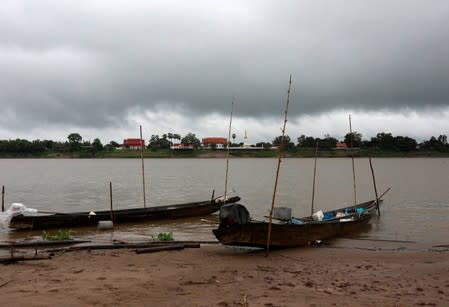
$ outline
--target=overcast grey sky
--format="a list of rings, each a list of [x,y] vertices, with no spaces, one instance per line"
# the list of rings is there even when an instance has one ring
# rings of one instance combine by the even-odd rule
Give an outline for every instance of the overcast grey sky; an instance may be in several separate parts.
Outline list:
[[[138,136],[139,125],[143,125],[144,137],[169,132],[184,134],[191,131],[200,136],[226,136],[232,97],[237,97],[234,130],[240,138],[246,129],[252,142],[269,141],[280,132],[289,73],[293,74],[293,88],[287,133],[294,139],[302,134],[321,136],[327,133],[340,138],[348,131],[348,113],[353,115],[353,128],[368,137],[382,131],[424,139],[432,135],[449,134],[449,1],[373,1],[205,1],[79,1],[43,0],[37,1],[3,0],[0,9],[0,139],[24,138],[65,140],[69,133],[78,132],[86,139],[100,138],[104,142]]]

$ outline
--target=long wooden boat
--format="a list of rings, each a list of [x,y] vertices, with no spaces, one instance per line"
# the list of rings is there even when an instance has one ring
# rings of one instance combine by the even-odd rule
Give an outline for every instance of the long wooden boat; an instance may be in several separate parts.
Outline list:
[[[317,220],[312,216],[295,219],[273,222],[272,225],[270,241],[270,249],[275,249],[302,246],[314,241],[327,239],[341,235],[363,231],[368,225],[367,225],[377,208],[377,204],[375,200],[335,210],[324,212],[322,220]],[[247,209],[243,206],[239,204],[224,205],[220,211],[220,224],[218,229],[212,230],[214,234],[221,243],[225,245],[267,248],[267,240],[269,223],[264,221],[251,221]]]
[[[112,212],[113,222],[117,223],[139,222],[168,219],[175,219],[207,215],[216,212],[225,204],[231,204],[239,201],[241,197],[235,196],[225,200],[219,199],[188,203],[142,208],[127,209],[115,210]],[[97,226],[99,221],[111,220],[111,211],[98,211],[94,212],[58,213],[47,214],[45,213],[25,214],[23,213],[14,215],[10,220],[9,227],[16,230],[50,229],[51,228],[69,228],[81,226]]]

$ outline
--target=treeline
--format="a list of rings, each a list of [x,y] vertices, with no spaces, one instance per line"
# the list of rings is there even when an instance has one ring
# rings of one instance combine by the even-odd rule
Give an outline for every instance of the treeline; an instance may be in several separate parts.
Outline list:
[[[110,151],[123,146],[115,141],[111,141],[107,144],[103,145],[99,138],[95,138],[93,141],[83,140],[82,136],[78,133],[72,133],[67,136],[67,141],[64,142],[48,140],[36,140],[30,141],[25,139],[7,140],[0,140],[0,153],[13,154],[39,154],[49,152],[67,153],[76,152],[86,152],[95,153],[103,151]],[[158,135],[152,135],[147,146],[148,149],[167,149],[175,142],[179,142],[184,145],[191,145],[195,148],[199,148],[201,146],[201,142],[194,133],[189,133],[183,137],[178,134],[167,133],[160,136]]]
[[[175,142],[180,143],[184,145],[191,145],[195,148],[199,148],[201,145],[201,141],[197,138],[195,134],[190,132],[182,138],[179,134],[168,133],[160,135],[162,136],[156,135],[152,135],[147,146],[148,149],[167,149],[171,147]]]
[[[418,150],[438,151],[443,152],[449,152],[449,146],[446,135],[441,135],[437,137],[432,136],[430,139],[419,143],[414,139],[407,136],[394,136],[390,133],[381,132],[368,140],[362,138],[362,134],[356,132],[346,134],[343,141],[347,148],[376,149],[382,150],[408,152]],[[321,149],[331,149],[336,148],[338,140],[328,135],[323,138],[315,138],[311,136],[302,135],[296,139],[298,140],[296,144],[292,142],[289,136],[284,136],[284,146],[287,150],[297,148],[314,148],[317,146]],[[271,143],[275,146],[279,146],[281,143],[281,136],[277,136]],[[259,143],[263,146],[267,146],[267,143]]]
[[[92,141],[83,141],[82,137],[77,133],[71,133],[68,137],[66,142],[55,141],[51,140],[35,140],[31,141],[23,139],[9,140],[0,140],[0,152],[3,153],[14,154],[18,153],[25,154],[38,154],[48,152],[53,152],[66,153],[78,151],[85,151],[96,152],[104,150],[112,150],[121,146],[117,142],[111,141],[108,145],[103,145],[99,139],[97,138]]]
[[[103,151],[111,151],[123,145],[111,140],[106,146],[97,138],[92,141],[83,140],[82,136],[77,133],[70,133],[65,142],[46,140],[37,140],[29,141],[24,139],[8,140],[0,140],[0,153],[8,154],[41,154],[50,152],[63,153],[84,152],[95,153]],[[381,132],[369,139],[363,139],[361,134],[356,132],[346,134],[343,141],[348,148],[375,149],[389,151],[408,152],[418,150],[445,152],[449,152],[449,146],[446,135],[433,136],[429,139],[420,143],[414,139],[407,136],[394,136],[390,133]],[[167,149],[175,143],[180,143],[184,145],[191,145],[196,149],[201,147],[201,142],[194,134],[190,132],[183,137],[181,135],[170,133],[160,135],[152,135],[149,140],[147,145],[147,149],[155,150],[160,149]],[[326,135],[322,138],[317,138],[310,136],[302,135],[297,138],[295,143],[287,134],[284,138],[284,149],[290,150],[319,147],[321,149],[332,149],[336,148],[338,140],[330,135]],[[272,142],[260,142],[252,146],[267,148],[275,146],[279,147],[281,142],[281,136],[277,136]],[[243,145],[243,143],[236,144],[230,143],[231,146],[236,146]]]

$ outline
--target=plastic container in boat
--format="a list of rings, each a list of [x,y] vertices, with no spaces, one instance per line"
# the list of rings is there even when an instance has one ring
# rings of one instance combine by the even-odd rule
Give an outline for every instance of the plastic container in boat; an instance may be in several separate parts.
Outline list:
[[[292,215],[292,209],[287,207],[275,207],[273,213],[273,218],[281,220],[290,220]]]
[[[106,221],[99,221],[98,224],[97,228],[100,230],[105,230],[114,228],[113,227],[113,222],[109,220],[104,220]]]

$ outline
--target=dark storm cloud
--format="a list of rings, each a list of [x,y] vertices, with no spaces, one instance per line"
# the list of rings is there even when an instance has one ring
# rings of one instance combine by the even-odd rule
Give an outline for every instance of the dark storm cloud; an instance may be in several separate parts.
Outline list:
[[[228,113],[232,95],[239,99],[238,110],[240,116],[261,117],[279,116],[286,93],[289,72],[293,74],[294,92],[291,114],[317,113],[344,108],[368,110],[449,106],[449,26],[449,3],[442,1],[212,1],[119,2],[99,1],[6,1],[0,8],[0,107],[9,115],[0,119],[0,125],[30,126],[51,123],[67,123],[92,127],[103,127],[122,121],[130,109],[152,110],[157,106],[171,110],[179,105],[186,114]]]

